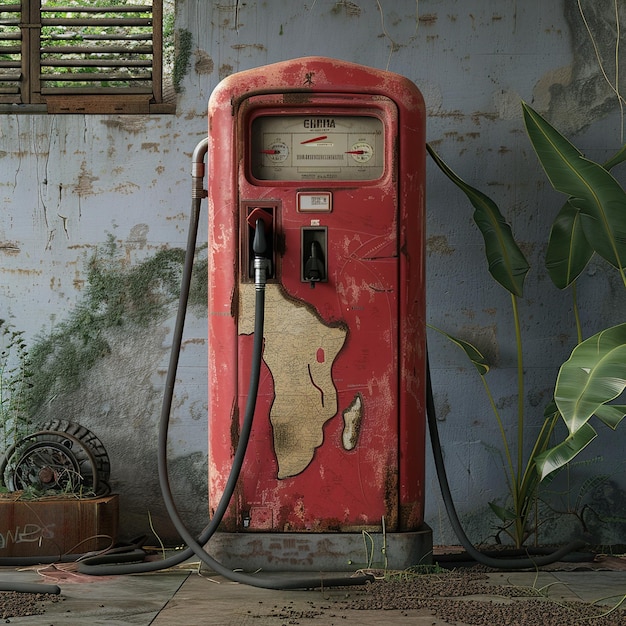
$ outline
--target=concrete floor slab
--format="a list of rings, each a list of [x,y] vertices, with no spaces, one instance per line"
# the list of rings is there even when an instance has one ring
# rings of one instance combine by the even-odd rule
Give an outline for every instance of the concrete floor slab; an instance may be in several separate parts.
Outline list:
[[[219,576],[209,579],[196,575],[190,575],[181,590],[159,614],[151,626],[188,626],[192,624],[207,624],[223,626],[280,626],[287,624],[326,626],[343,626],[353,624],[379,626],[383,623],[408,624],[419,626],[450,626],[445,622],[438,619],[427,610],[400,611],[396,610],[384,611],[384,618],[380,610],[345,610],[342,606],[345,600],[359,593],[358,588],[292,591],[275,591],[231,583]]]
[[[359,587],[289,591],[275,591],[233,583],[219,576],[212,577],[201,573],[190,565],[188,569],[174,570],[159,573],[93,578],[87,582],[70,582],[70,578],[60,581],[61,601],[47,604],[44,615],[10,618],[10,624],[20,626],[100,626],[194,626],[198,624],[213,626],[283,626],[293,624],[301,626],[377,626],[383,623],[411,626],[450,626],[448,622],[437,616],[429,609],[358,610],[346,607],[346,603],[358,598],[364,591]],[[579,599],[595,601],[613,594],[613,604],[626,593],[626,572],[587,571],[583,572],[542,572],[506,572],[489,574],[489,582],[498,585],[515,585],[540,590],[553,599]],[[36,571],[0,568],[0,579],[18,582],[50,582],[41,578]],[[495,593],[473,598],[497,603],[512,601]],[[456,619],[455,626],[467,626],[465,622]]]
[[[61,589],[60,602],[45,603],[45,614],[36,616],[10,618],[10,623],[22,626],[105,626],[148,626],[179,589],[188,576],[188,572],[169,571],[162,573],[108,577],[92,577],[92,582],[69,582],[70,578],[58,583]],[[13,571],[2,568],[0,572],[0,580],[29,583],[46,582],[34,571]]]

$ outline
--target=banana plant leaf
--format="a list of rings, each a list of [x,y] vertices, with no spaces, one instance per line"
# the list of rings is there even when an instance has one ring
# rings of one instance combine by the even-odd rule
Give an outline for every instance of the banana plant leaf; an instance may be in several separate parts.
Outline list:
[[[578,209],[567,201],[561,209],[552,226],[549,238],[546,257],[546,267],[549,275],[557,288],[564,289],[574,282],[582,272],[593,255],[594,251],[584,235]],[[602,165],[606,171],[626,160],[626,143],[616,154]]]
[[[613,167],[625,161],[626,161],[626,144],[624,144],[618,152],[612,157],[604,163],[603,162],[603,166],[606,170],[610,170]]]
[[[481,376],[485,376],[489,371],[489,366],[485,358],[479,350],[471,344],[465,341],[455,337],[436,327],[428,324],[428,327],[443,335],[456,345],[462,349],[470,360]]]
[[[575,433],[571,434],[563,441],[554,447],[549,449],[535,457],[535,464],[540,481],[544,479],[551,473],[562,467],[568,463],[574,458],[588,445],[596,438],[597,434],[594,428],[586,422]]]
[[[428,152],[438,166],[465,194],[475,209],[473,216],[475,222],[483,235],[489,271],[495,280],[512,294],[522,297],[523,293],[523,284],[529,268],[528,262],[514,240],[511,229],[495,203],[487,196],[464,181],[450,169],[447,165],[438,155],[431,146],[427,144]]]
[[[612,175],[602,166],[586,158],[566,139],[544,119],[525,103],[522,103],[523,113],[528,135],[535,151],[551,183],[555,189],[570,196],[570,203],[580,211],[582,227],[587,240],[596,252],[617,268],[623,268],[626,263],[626,193]]]
[[[561,417],[555,402],[552,400],[545,409],[544,414],[544,422],[530,455],[529,460],[520,485],[519,492],[522,497],[535,493],[538,484],[544,477],[540,475],[536,462],[537,459],[548,450],[550,439],[554,431],[554,427]]]
[[[554,398],[558,408],[571,434],[577,433],[595,413],[604,421],[617,424],[621,418],[617,419],[616,414],[610,415],[611,411],[619,413],[623,407],[608,410],[602,407],[618,397],[626,387],[626,324],[621,324],[602,331],[585,340],[575,347],[570,357],[560,368],[555,389]]]
[[[606,405],[606,404],[597,408],[594,414],[597,417],[606,425],[615,430],[626,415],[626,406],[622,405]]]
[[[507,522],[515,520],[517,518],[516,514],[512,511],[501,506],[492,501],[488,503],[488,504],[497,517],[503,522]]]
[[[563,290],[570,285],[582,272],[593,255],[594,251],[588,242],[583,232],[579,210],[569,202],[566,202],[561,209],[552,226],[548,243],[545,265],[549,275],[556,287]]]

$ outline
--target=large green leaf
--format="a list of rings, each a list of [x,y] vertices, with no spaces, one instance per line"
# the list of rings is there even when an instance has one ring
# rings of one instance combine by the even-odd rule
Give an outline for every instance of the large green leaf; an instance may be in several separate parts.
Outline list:
[[[575,433],[596,413],[600,412],[603,420],[609,417],[607,413],[602,411],[601,407],[620,395],[626,386],[626,324],[620,324],[597,333],[574,348],[570,357],[560,368],[555,389],[554,399],[571,433]]]
[[[536,153],[553,187],[569,196],[571,204],[581,212],[581,223],[587,240],[596,252],[616,267],[622,268],[626,263],[626,193],[609,172],[600,165],[586,158],[566,139],[544,119],[529,106],[523,102],[523,111],[527,132]]]
[[[497,517],[504,522],[514,521],[517,517],[515,513],[509,509],[501,506],[492,501],[493,502],[488,502],[488,504]]]
[[[588,242],[582,229],[580,211],[570,203],[566,201],[553,223],[550,234],[546,256],[546,267],[553,282],[560,290],[569,286],[583,271],[593,254],[593,249]]]
[[[563,289],[569,286],[582,272],[593,255],[593,249],[586,239],[582,227],[579,210],[568,201],[564,204],[553,223],[549,238],[546,259],[546,267],[553,282],[558,288]],[[626,160],[626,143],[612,158],[605,162],[602,166],[608,170]]]
[[[436,327],[429,324],[428,327],[438,332],[448,338],[452,342],[462,349],[475,367],[480,375],[483,376],[487,374],[489,370],[489,366],[485,358],[477,348],[471,344],[461,339],[455,337]]]
[[[622,405],[608,405],[604,404],[596,409],[595,414],[604,424],[615,430],[626,415],[626,406]]]
[[[569,435],[564,441],[540,454],[536,456],[535,462],[540,481],[543,480],[547,475],[565,465],[571,461],[576,456],[598,435],[591,425],[585,424],[574,433]]]
[[[603,162],[603,166],[606,170],[610,170],[613,167],[625,161],[626,161],[626,144],[624,144],[618,152],[612,157],[604,163]]]
[[[428,152],[438,166],[465,194],[475,209],[473,217],[483,236],[485,244],[485,249],[490,273],[496,281],[511,293],[517,296],[522,296],[524,279],[529,269],[527,261],[514,239],[510,228],[497,206],[490,198],[464,181],[450,169],[447,165],[437,154],[431,146],[427,144]]]

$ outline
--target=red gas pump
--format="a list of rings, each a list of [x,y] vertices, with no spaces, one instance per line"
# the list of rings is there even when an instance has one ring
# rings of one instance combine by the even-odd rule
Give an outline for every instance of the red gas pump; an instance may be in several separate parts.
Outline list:
[[[246,398],[254,323],[254,224],[263,221],[269,265],[266,295],[263,364],[250,442],[235,494],[208,551],[231,568],[342,570],[365,564],[401,568],[428,561],[433,539],[424,519],[425,353],[424,234],[425,117],[423,98],[413,83],[399,75],[328,58],[312,57],[287,61],[235,74],[218,84],[209,101],[208,193],[209,205],[209,503],[214,508],[223,491],[237,443]]]

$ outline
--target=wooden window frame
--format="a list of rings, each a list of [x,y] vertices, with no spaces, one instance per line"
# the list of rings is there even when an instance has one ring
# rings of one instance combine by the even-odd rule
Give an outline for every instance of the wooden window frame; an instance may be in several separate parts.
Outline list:
[[[0,60],[0,111],[63,113],[99,113],[138,114],[175,112],[174,98],[163,99],[163,0],[153,0],[140,5],[80,6],[46,7],[41,0],[22,0],[0,5],[3,15],[0,24],[8,26],[4,35],[0,32],[0,51],[14,54],[19,60]],[[119,25],[122,31],[116,34],[86,35],[79,28],[94,26],[110,27]],[[68,34],[42,42],[42,34],[47,27],[68,27]],[[147,29],[140,35],[123,31],[135,26]],[[118,15],[104,17],[104,12]],[[63,18],[52,13],[66,13]]]

